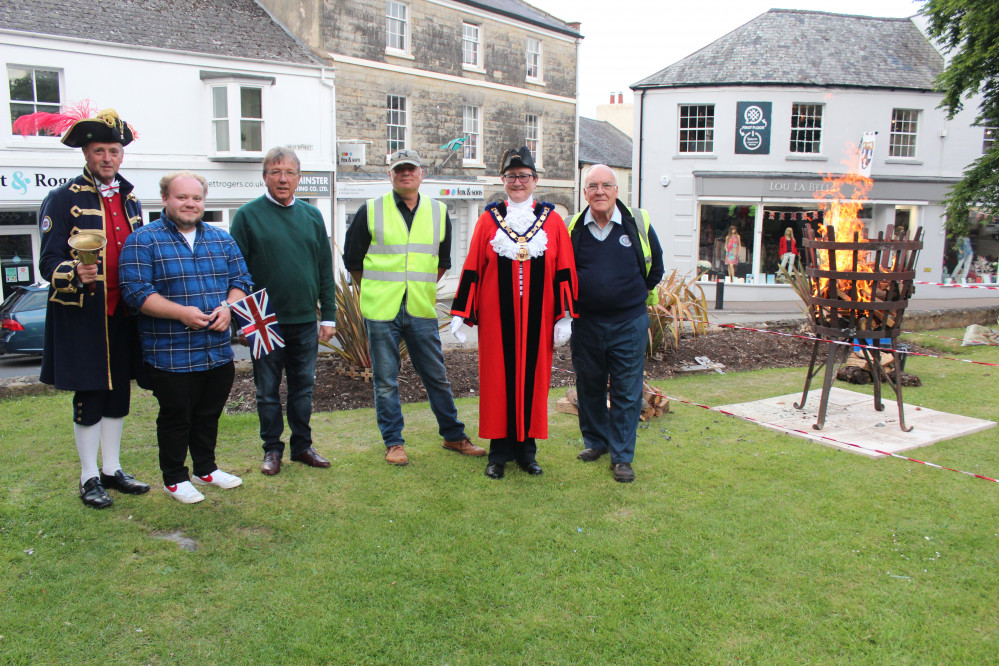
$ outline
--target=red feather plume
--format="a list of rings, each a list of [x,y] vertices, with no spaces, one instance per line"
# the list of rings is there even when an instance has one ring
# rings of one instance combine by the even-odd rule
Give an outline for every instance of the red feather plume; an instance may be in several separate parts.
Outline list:
[[[92,117],[96,114],[97,110],[90,100],[83,100],[76,103],[63,105],[61,113],[38,112],[19,117],[12,125],[12,129],[15,134],[27,135],[38,135],[42,133],[54,136],[60,136],[79,120]]]

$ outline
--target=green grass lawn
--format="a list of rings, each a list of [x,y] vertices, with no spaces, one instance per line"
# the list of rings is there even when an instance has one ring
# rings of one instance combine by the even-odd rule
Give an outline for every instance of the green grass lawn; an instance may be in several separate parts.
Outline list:
[[[333,462],[327,471],[287,463],[278,477],[261,476],[256,415],[224,415],[219,440],[219,466],[244,477],[244,486],[233,490],[208,489],[203,503],[183,506],[166,495],[158,482],[154,399],[137,390],[123,445],[124,466],[155,487],[147,496],[120,496],[108,511],[85,509],[77,497],[78,464],[69,423],[67,394],[0,401],[0,663],[382,663],[386,664],[813,663],[994,663],[999,653],[999,566],[999,484],[896,459],[872,460],[777,433],[717,413],[673,402],[672,412],[639,430],[635,484],[614,484],[605,459],[587,465],[574,459],[581,444],[575,418],[552,411],[550,439],[539,447],[545,475],[535,479],[512,467],[498,483],[483,476],[485,462],[444,451],[426,404],[405,406],[409,467],[386,465],[372,409],[315,415],[316,448]],[[999,420],[995,367],[911,357],[906,369],[922,378],[924,387],[905,390],[905,402],[980,418]],[[657,384],[673,397],[714,405],[801,391],[804,369],[687,377]],[[996,429],[919,449],[913,457],[999,478]],[[947,348],[946,354],[999,363],[999,348]],[[478,401],[463,399],[458,410],[474,434]],[[193,552],[158,536],[178,531],[198,544]]]

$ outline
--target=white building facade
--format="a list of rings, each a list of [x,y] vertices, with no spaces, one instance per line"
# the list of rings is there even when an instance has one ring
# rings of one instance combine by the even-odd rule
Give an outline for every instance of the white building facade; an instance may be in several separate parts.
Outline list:
[[[728,300],[793,300],[791,289],[775,283],[779,262],[778,243],[789,227],[800,245],[805,224],[822,222],[819,196],[831,188],[825,177],[855,170],[857,148],[864,133],[877,132],[871,169],[872,187],[864,197],[860,216],[871,236],[901,226],[909,235],[922,226],[925,244],[917,265],[917,279],[940,283],[950,277],[957,259],[945,234],[942,201],[969,163],[981,155],[990,132],[973,124],[974,104],[950,121],[938,107],[943,96],[931,90],[933,78],[943,67],[943,60],[909,20],[842,16],[813,12],[772,10],[691,56],[635,85],[635,204],[650,210],[664,248],[666,265],[693,274],[699,262],[710,262],[712,276],[725,274],[725,237],[734,226],[741,238],[734,288],[724,295]],[[835,38],[850,35],[848,45],[862,44],[851,55],[825,49],[817,34]],[[977,254],[996,256],[999,242],[984,232],[974,239]],[[939,296],[938,288],[918,287],[917,296]],[[967,289],[960,296],[989,296],[989,291]],[[766,35],[773,44],[760,46],[757,38]]]
[[[80,174],[84,161],[80,150],[65,147],[57,137],[13,135],[11,118],[25,111],[55,111],[63,104],[90,100],[97,109],[113,108],[138,131],[138,138],[126,148],[120,174],[133,183],[146,221],[157,218],[162,208],[158,180],[168,172],[183,169],[203,174],[209,183],[205,220],[226,229],[239,206],[263,194],[262,159],[268,149],[281,144],[294,148],[302,161],[303,176],[298,195],[323,211],[328,230],[332,232],[335,136],[333,75],[288,35],[284,62],[83,39],[69,36],[2,30],[2,65],[9,82],[5,104],[10,112],[0,126],[0,272],[4,296],[13,285],[39,280],[37,268],[39,241],[37,210],[49,190]],[[281,30],[271,21],[272,31]]]

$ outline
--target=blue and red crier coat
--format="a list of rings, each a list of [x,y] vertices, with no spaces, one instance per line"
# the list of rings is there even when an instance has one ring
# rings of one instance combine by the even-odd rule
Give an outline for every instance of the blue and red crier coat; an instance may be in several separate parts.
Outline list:
[[[98,277],[93,291],[74,287],[70,267],[76,253],[68,245],[69,237],[83,231],[95,231],[108,237],[105,221],[105,204],[88,169],[84,168],[83,174],[50,192],[40,206],[39,221],[41,233],[40,274],[50,285],[45,324],[45,339],[39,380],[60,389],[78,391],[110,390],[109,355],[115,351],[108,348],[107,309],[103,260],[98,265]],[[130,227],[134,230],[142,224],[140,203],[132,192],[133,185],[118,175],[121,198]],[[134,318],[130,318],[129,324],[133,330],[135,343],[132,350],[132,378],[140,378],[141,360]]]
[[[530,438],[546,439],[548,435],[547,403],[551,376],[554,323],[568,313],[572,316],[577,287],[574,256],[566,225],[560,216],[552,210],[542,225],[548,239],[544,255],[520,262],[499,256],[490,243],[499,229],[489,209],[495,206],[501,215],[506,216],[506,203],[490,203],[477,221],[452,308],[452,314],[462,316],[467,324],[479,326],[478,340],[480,379],[479,437],[485,439],[511,438],[521,441]],[[544,207],[553,208],[552,204],[540,203],[535,206],[535,215],[540,216]],[[520,264],[523,268],[523,294],[520,293]]]

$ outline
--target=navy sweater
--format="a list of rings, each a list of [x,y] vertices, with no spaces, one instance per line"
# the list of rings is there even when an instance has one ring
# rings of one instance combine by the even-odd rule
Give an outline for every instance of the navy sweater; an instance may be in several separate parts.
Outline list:
[[[596,321],[611,322],[627,321],[641,315],[646,309],[645,301],[648,295],[645,279],[640,272],[631,239],[624,232],[620,224],[611,223],[612,229],[606,240],[598,241],[587,227],[579,229],[578,243],[574,243],[578,282],[577,312],[583,317]]]

